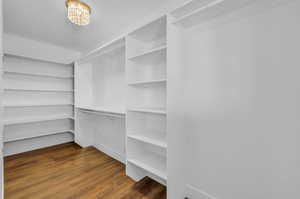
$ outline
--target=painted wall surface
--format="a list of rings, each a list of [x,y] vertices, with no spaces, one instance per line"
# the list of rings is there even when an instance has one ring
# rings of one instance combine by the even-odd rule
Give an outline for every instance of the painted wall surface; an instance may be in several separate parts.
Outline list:
[[[3,69],[3,22],[2,3],[3,3],[2,0],[0,0],[0,104],[1,106],[3,95],[3,83],[2,79]],[[3,181],[4,177],[3,172],[3,126],[2,122],[3,108],[4,107],[0,106],[0,199],[1,199],[5,196],[3,196],[4,192],[4,185]]]
[[[182,56],[181,64],[169,65],[168,72],[169,77],[168,84],[168,106],[169,166],[168,189],[170,199],[181,199],[183,195],[183,188],[187,183],[213,196],[217,199],[269,199],[300,198],[300,158],[299,154],[300,126],[300,66],[299,54],[300,50],[300,28],[299,24],[300,14],[300,1],[294,1],[276,8],[270,8],[265,11],[204,30],[201,26],[179,33],[183,42],[179,45],[181,49],[178,55]],[[198,199],[208,199],[204,196]],[[169,48],[175,47],[170,44]]]
[[[40,60],[52,62],[64,64],[70,64],[76,59],[80,57],[80,53],[77,51],[69,49],[63,47],[40,41],[38,41],[15,35],[6,33],[3,35],[4,39],[4,53],[8,54],[13,55]]]

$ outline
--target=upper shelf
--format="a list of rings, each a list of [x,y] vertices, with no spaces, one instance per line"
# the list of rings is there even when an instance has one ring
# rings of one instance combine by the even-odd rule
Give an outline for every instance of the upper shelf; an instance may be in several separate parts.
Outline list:
[[[198,24],[200,24],[211,19],[221,16],[233,11],[246,5],[253,1],[254,0],[197,0],[193,0],[186,3],[182,6],[174,10],[171,14],[175,19],[172,23],[176,25],[181,25],[185,28],[188,28]]]
[[[134,39],[146,42],[151,42],[160,38],[165,37],[166,33],[166,16],[163,16],[147,24],[140,28],[139,28],[128,35],[130,37],[134,38]]]
[[[163,53],[165,54],[167,47],[166,45],[162,45],[162,46],[157,47],[153,49],[151,49],[147,51],[141,53],[128,58],[128,59],[133,61],[134,60],[135,60],[148,56],[155,54]]]
[[[79,61],[79,63],[84,63],[94,59],[95,58],[105,55],[113,54],[114,52],[115,51],[121,49],[125,51],[125,39],[123,36],[112,41],[107,43],[84,55],[82,57]]]

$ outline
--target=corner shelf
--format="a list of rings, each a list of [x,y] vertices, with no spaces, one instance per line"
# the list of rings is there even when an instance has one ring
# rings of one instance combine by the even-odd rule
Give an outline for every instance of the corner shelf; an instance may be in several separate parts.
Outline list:
[[[67,115],[56,115],[52,116],[37,117],[29,118],[20,119],[8,120],[4,120],[4,125],[12,125],[17,124],[30,123],[39,122],[55,120],[68,119],[75,119],[71,116]]]
[[[162,148],[167,149],[167,143],[164,141],[160,141],[162,140],[155,139],[141,135],[129,134],[128,133],[127,137],[133,139],[143,142],[154,145],[155,146],[161,147]]]

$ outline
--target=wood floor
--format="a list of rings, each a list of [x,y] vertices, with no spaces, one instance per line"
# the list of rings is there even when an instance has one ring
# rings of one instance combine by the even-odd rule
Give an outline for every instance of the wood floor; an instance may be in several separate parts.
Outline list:
[[[83,149],[73,143],[68,143],[8,157],[5,158],[5,199],[166,199],[166,188],[158,183],[148,178],[143,179],[141,182],[136,183],[125,175],[125,167],[124,165],[92,147]]]

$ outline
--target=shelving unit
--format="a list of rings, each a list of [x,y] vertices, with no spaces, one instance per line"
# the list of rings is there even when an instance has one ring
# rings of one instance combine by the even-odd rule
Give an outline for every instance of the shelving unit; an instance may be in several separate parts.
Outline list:
[[[86,55],[86,57],[75,64],[75,142],[84,147],[89,146],[93,146],[122,162],[125,162],[125,96],[126,92],[125,67],[125,38],[120,38],[110,43],[106,44],[100,48]]]
[[[72,133],[74,126],[74,116],[73,105],[74,101],[73,82],[74,71],[72,65],[68,65],[58,64],[40,61],[9,55],[4,55],[4,71],[3,75],[4,89],[3,101],[4,113],[4,151],[6,155],[11,155],[16,152],[23,152],[44,146],[48,146],[60,142],[68,140],[73,141]]]
[[[166,163],[167,159],[166,154],[167,149],[166,134],[166,88],[167,84],[166,67],[167,42],[166,39],[166,27],[167,21],[165,16],[151,22],[129,34],[126,39],[126,49],[127,55],[126,68],[126,72],[128,88],[126,115],[126,125],[127,145],[126,155],[127,159],[126,170],[127,175],[137,181],[146,176],[148,176],[163,184],[167,183]]]

